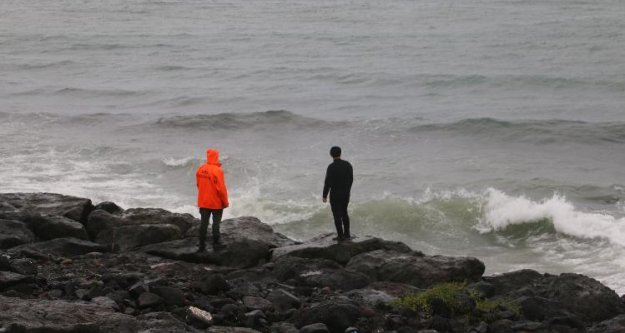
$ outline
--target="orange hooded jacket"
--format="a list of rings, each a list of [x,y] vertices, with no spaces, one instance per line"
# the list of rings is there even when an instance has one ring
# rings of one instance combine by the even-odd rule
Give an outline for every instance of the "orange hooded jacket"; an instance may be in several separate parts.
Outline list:
[[[207,149],[207,162],[200,167],[198,169],[196,173],[196,181],[198,189],[198,208],[217,209],[223,209],[229,206],[228,196],[224,178],[224,173],[219,162],[219,154],[218,150],[212,149]]]

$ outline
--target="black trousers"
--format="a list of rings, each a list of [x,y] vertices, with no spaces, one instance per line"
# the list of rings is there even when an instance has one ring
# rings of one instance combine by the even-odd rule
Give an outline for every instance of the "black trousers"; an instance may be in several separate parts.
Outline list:
[[[213,244],[218,243],[220,236],[220,224],[222,217],[223,209],[214,209],[200,208],[199,210],[201,217],[201,221],[199,233],[199,247],[203,249],[205,246],[206,236],[207,230],[209,223],[210,216],[213,215],[212,236]]]
[[[349,204],[349,196],[346,197],[342,196],[335,197],[331,196],[330,199],[330,203],[338,236],[340,238],[351,237],[350,232],[350,222],[347,208]]]

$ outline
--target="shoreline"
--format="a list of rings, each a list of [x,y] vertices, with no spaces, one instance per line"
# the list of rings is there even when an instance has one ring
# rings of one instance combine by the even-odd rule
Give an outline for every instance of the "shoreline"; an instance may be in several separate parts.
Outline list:
[[[477,258],[426,255],[401,243],[362,235],[350,242],[335,243],[329,233],[304,242],[297,242],[273,231],[272,227],[253,217],[239,217],[222,221],[224,250],[196,254],[199,220],[188,214],[179,214],[156,208],[123,209],[111,202],[93,204],[90,199],[47,193],[0,193],[0,332],[38,332],[48,330],[63,332],[255,332],[343,332],[351,326],[363,332],[619,332],[625,330],[625,298],[594,279],[573,272],[555,275],[523,270],[492,276],[483,276],[485,265]],[[426,300],[428,309],[416,309],[406,305],[407,295],[421,295],[449,283],[461,284],[461,290],[453,297],[463,299],[458,310],[440,295]],[[481,301],[489,301],[493,308],[480,308]],[[500,304],[502,300],[515,305],[509,308]]]

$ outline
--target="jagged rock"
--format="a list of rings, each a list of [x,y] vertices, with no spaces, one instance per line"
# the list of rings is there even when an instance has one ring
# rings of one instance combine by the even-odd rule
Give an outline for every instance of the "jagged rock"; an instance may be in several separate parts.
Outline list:
[[[26,258],[21,258],[13,260],[10,263],[10,267],[12,271],[23,275],[35,275],[37,272],[37,267],[35,263],[31,260]]]
[[[346,268],[364,274],[374,281],[389,281],[410,284],[420,288],[426,288],[438,283],[453,281],[476,281],[480,279],[484,271],[485,267],[483,263],[477,259],[468,257],[423,256],[423,255],[382,250],[378,250],[361,254],[351,259]]]
[[[0,331],[8,329],[8,332],[93,332],[112,333],[116,332],[125,333],[136,332],[137,325],[136,320],[132,317],[116,313],[110,308],[88,303],[74,303],[58,300],[51,301],[45,300],[32,300],[0,296]]]
[[[585,323],[591,323],[606,320],[625,313],[625,305],[617,294],[594,279],[578,274],[566,273],[558,275],[541,274],[528,270],[524,270],[486,278],[484,279],[495,286],[497,294],[513,299],[518,297],[525,315],[530,319],[542,321],[541,317],[547,318],[557,316],[566,316],[570,313],[576,316]]]
[[[171,224],[145,224],[143,225],[125,225],[116,227],[111,230],[104,230],[97,235],[96,241],[101,244],[111,245],[116,249],[123,251],[129,250],[150,244],[165,242],[173,240],[180,239],[182,235],[178,227]]]
[[[258,219],[254,217],[239,217],[237,218],[223,220],[221,226],[221,231],[226,234],[237,234],[244,238],[258,241],[267,245],[271,248],[279,247],[297,244],[298,243],[281,234],[274,232],[271,226],[262,222]],[[190,235],[196,236],[197,232]]]
[[[599,323],[592,326],[587,332],[590,333],[621,333],[625,332],[625,315],[620,315],[611,319],[603,321]]]
[[[108,297],[104,296],[97,296],[99,297],[95,297],[91,298],[91,302],[95,304],[103,307],[107,307],[111,309],[116,311],[120,309],[118,305],[115,301]]]
[[[10,249],[11,252],[17,253],[30,252],[39,253],[45,256],[50,254],[58,256],[70,257],[75,256],[82,255],[93,252],[106,252],[109,250],[103,245],[84,240],[73,238],[58,238],[49,241],[29,244],[21,245]]]
[[[17,273],[5,271],[0,271],[0,290],[3,290],[7,288],[18,284],[25,283],[29,283],[34,281],[31,276],[27,276]]]
[[[11,271],[11,259],[9,256],[2,254],[0,254],[0,271]]]
[[[195,287],[203,292],[203,293],[211,295],[216,295],[229,289],[230,287],[229,283],[225,280],[222,274],[206,274],[200,280],[195,283]]]
[[[57,215],[64,216],[83,223],[86,222],[88,215],[93,209],[93,205],[89,199],[75,197],[51,193],[0,193],[0,204],[5,207],[13,207],[15,211],[32,213],[36,213],[44,215]]]
[[[254,327],[263,326],[267,323],[265,313],[261,310],[255,310],[248,312],[243,315],[243,321],[247,327]]]
[[[0,219],[0,249],[5,249],[24,244],[34,241],[35,237],[31,230],[27,226],[24,222],[21,221]]]
[[[376,306],[379,304],[387,304],[393,302],[399,298],[392,296],[387,293],[383,291],[368,288],[364,288],[350,291],[344,294],[349,298],[358,301],[358,303],[363,304],[370,306]]]
[[[213,322],[213,318],[211,314],[207,311],[205,311],[196,307],[191,306],[186,309],[186,318],[187,322],[197,328],[204,329],[210,326]]]
[[[275,265],[273,273],[280,281],[287,281],[292,280],[299,285],[315,287],[329,287],[333,289],[340,289],[346,291],[364,287],[371,282],[367,276],[358,272],[344,269],[341,265],[333,261],[326,259],[310,259],[298,257],[284,256],[275,261]]]
[[[173,213],[163,209],[157,208],[132,208],[124,211],[121,216],[125,225],[147,225],[151,224],[166,225],[168,224],[177,226],[183,236],[193,226],[198,224],[199,220],[188,214]]]
[[[236,327],[216,326],[212,326],[206,330],[206,332],[211,333],[262,333],[258,331],[250,328],[242,327]]]
[[[114,215],[121,215],[124,211],[124,209],[123,209],[113,202],[107,201],[98,204],[94,207],[94,211],[97,210],[102,210]]]
[[[79,239],[88,240],[88,235],[82,223],[63,216],[47,215],[31,215],[24,221],[37,236],[42,240],[49,240],[59,238],[64,238],[71,237]]]
[[[301,300],[297,297],[291,293],[282,289],[279,289],[271,291],[267,297],[267,300],[271,302],[276,311],[280,312],[284,312],[290,309],[298,309],[301,305]]]
[[[300,332],[293,324],[285,322],[276,322],[278,323],[273,323],[270,328],[271,333],[296,333]]]
[[[303,308],[298,311],[295,316],[296,326],[304,326],[318,323],[322,323],[326,325],[331,333],[342,333],[348,327],[353,326],[361,315],[360,307],[357,304],[350,302],[338,300],[329,300],[318,304],[316,304],[308,308]]]
[[[167,312],[152,312],[137,316],[136,319],[138,320],[140,328],[135,332],[164,333],[180,332],[191,333],[198,333],[203,332],[194,328],[179,320],[171,314]]]
[[[151,292],[161,297],[164,303],[169,306],[183,306],[186,302],[186,298],[183,291],[177,288],[169,287],[155,287],[151,288]]]
[[[325,324],[321,323],[315,323],[313,324],[308,325],[301,327],[301,328],[299,332],[302,333],[328,333],[330,332],[328,328]]]
[[[336,236],[333,234],[327,234],[312,239],[302,244],[293,245],[276,248],[272,250],[272,261],[286,255],[308,258],[320,258],[332,260],[344,265],[348,263],[351,258],[359,254],[379,250],[390,250],[402,253],[409,253],[413,251],[406,245],[400,242],[388,241],[378,238],[368,236],[355,238],[351,241],[338,243],[331,239]]]
[[[157,295],[153,293],[149,292],[145,292],[140,295],[139,296],[137,300],[137,304],[139,308],[146,308],[150,307],[155,306],[162,303],[162,298]]]
[[[250,296],[246,296],[244,297],[243,298],[243,304],[250,310],[258,310],[267,311],[273,309],[273,305],[272,302],[260,297]]]

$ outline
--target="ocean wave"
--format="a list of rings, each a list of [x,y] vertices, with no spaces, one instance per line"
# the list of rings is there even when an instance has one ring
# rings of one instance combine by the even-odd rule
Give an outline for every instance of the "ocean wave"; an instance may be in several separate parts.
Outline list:
[[[572,142],[590,144],[613,143],[625,143],[625,122],[593,123],[578,121],[556,120],[542,120],[510,121],[491,118],[472,118],[450,123],[425,124],[412,127],[409,131],[416,132],[445,132],[510,142],[522,142],[542,144]]]
[[[248,113],[227,113],[211,114],[189,115],[166,117],[162,117],[156,121],[156,125],[167,128],[212,129],[234,130],[260,127],[260,128],[289,126],[297,128],[322,128],[332,126],[334,123],[324,121],[312,118],[304,117],[288,111],[280,110],[276,111],[271,111]]]
[[[534,201],[524,196],[511,196],[492,188],[487,190],[483,210],[483,215],[477,227],[480,232],[510,232],[510,228],[517,229],[519,225],[534,225],[533,230],[537,224],[543,228],[551,226],[555,232],[581,239],[598,239],[607,240],[612,243],[621,246],[625,246],[625,219],[613,216],[606,213],[586,212],[580,210],[562,196],[555,193],[552,198],[547,198],[540,201]]]

